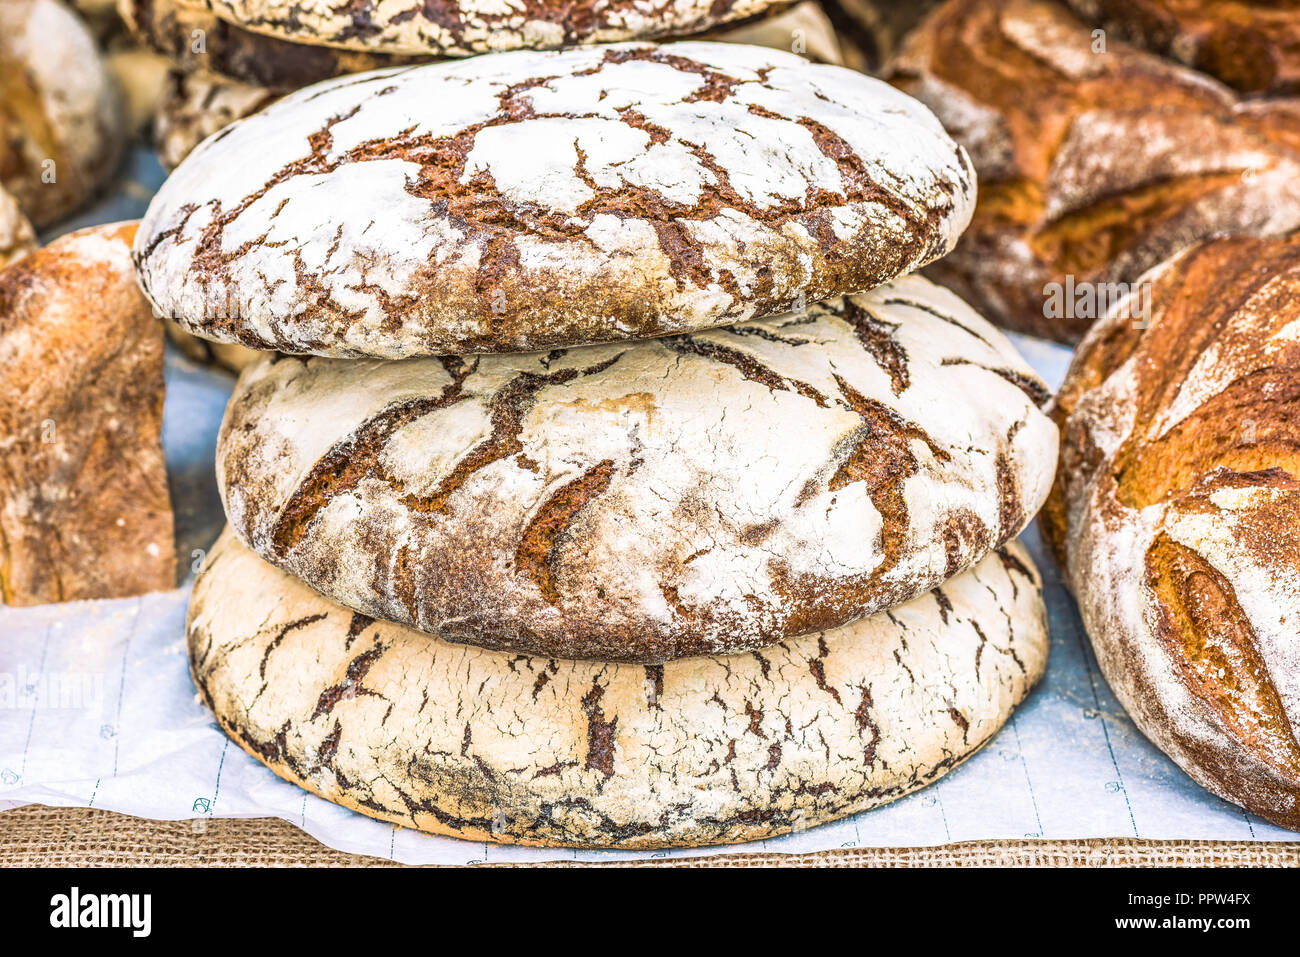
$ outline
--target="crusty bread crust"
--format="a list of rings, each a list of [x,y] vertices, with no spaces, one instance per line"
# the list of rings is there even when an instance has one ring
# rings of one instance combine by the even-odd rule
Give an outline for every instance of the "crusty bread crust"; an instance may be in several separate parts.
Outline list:
[[[1062,457],[1046,529],[1067,561],[1068,575],[1102,668],[1114,691],[1141,729],[1203,786],[1281,826],[1300,828],[1300,441],[1300,241],[1291,239],[1223,239],[1196,246],[1152,272],[1154,311],[1148,329],[1114,316],[1094,329],[1082,344],[1053,411],[1064,426]]]
[[[186,5],[176,0],[118,0],[120,14],[136,37],[147,46],[163,54],[187,71],[205,70],[248,85],[290,90],[345,74],[427,61],[432,57],[406,57],[337,49],[283,40],[244,29],[220,19],[207,10]]]
[[[0,269],[35,249],[37,244],[34,230],[30,222],[20,209],[15,199],[0,186]]]
[[[753,17],[788,0],[620,0],[580,0],[558,3],[548,0],[523,0],[509,5],[487,0],[458,0],[454,3],[395,2],[340,5],[301,0],[183,0],[188,6],[205,7],[227,21],[269,36],[341,49],[413,55],[464,56],[521,49],[552,49],[574,45],[650,39],[699,33],[718,25]]]
[[[1090,23],[1143,48],[1173,58],[1247,93],[1278,95],[1300,95],[1300,8],[1291,3],[1262,0],[1066,0],[1076,13]]]
[[[247,369],[232,395],[217,447],[218,481],[231,525],[255,551],[330,597],[373,617],[405,623],[455,641],[549,656],[647,662],[751,649],[853,620],[924,593],[1020,532],[1045,498],[1054,470],[1057,433],[1037,405],[1048,392],[1004,337],[948,292],[910,276],[866,295],[815,305],[806,312],[688,336],[535,354],[390,362],[283,358]]]
[[[83,23],[58,0],[6,0],[0,4],[0,184],[11,193],[38,229],[54,224],[91,196],[114,172],[126,138],[126,122],[120,98]]]
[[[1053,316],[1047,286],[1072,278],[1079,288],[1134,282],[1142,273],[1193,242],[1219,234],[1279,235],[1300,226],[1300,100],[1246,101],[1209,78],[1106,37],[1102,53],[1090,29],[1057,4],[1027,0],[954,0],[935,11],[910,37],[890,76],[897,86],[926,103],[970,153],[979,175],[980,201],[972,224],[953,254],[930,267],[928,274],[966,298],[996,323],[1061,341],[1076,341],[1102,313],[1084,306]]]
[[[189,614],[188,642],[195,684],[222,727],[235,742],[283,778],[363,814],[420,830],[468,839],[550,846],[649,848],[756,840],[815,825],[889,802],[939,778],[987,742],[1042,675],[1049,646],[1037,573],[1024,549],[1012,542],[935,591],[874,618],[750,654],[640,666],[523,657],[456,645],[345,610],[257,558],[228,532],[215,545],[196,583]]]
[[[65,236],[0,271],[0,603],[18,605],[135,595],[175,586],[173,525],[160,436],[163,408],[163,331],[136,286],[129,252],[135,223],[95,227]]]
[[[796,303],[872,287],[939,257],[954,245],[974,206],[974,184],[967,158],[923,107],[879,81],[778,51],[724,43],[677,43],[518,53],[346,77],[300,91],[212,137],[182,163],[154,198],[136,243],[142,285],[161,312],[204,338],[290,353],[379,358],[528,350],[685,332],[782,312]]]

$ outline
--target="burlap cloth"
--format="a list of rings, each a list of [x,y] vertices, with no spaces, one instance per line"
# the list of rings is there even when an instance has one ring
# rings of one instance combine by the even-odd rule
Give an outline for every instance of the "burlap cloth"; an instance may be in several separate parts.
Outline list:
[[[106,811],[30,806],[0,813],[0,866],[401,866],[382,859],[352,855],[331,849],[280,819],[222,819],[168,822],[133,818]],[[722,854],[700,858],[594,865],[559,862],[547,866],[753,867],[776,864],[801,867],[860,866],[890,867],[1019,865],[1058,866],[1300,866],[1300,845],[1287,843],[1100,839],[1071,841],[986,841],[925,848],[857,848],[802,855]]]

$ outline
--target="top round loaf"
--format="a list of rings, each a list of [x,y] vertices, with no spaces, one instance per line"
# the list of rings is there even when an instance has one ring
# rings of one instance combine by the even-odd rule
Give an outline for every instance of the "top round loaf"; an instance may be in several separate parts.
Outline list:
[[[152,202],[137,238],[136,259],[143,287],[160,312],[204,338],[297,354],[390,358],[449,353],[513,352],[686,332],[780,313],[802,303],[874,287],[946,254],[969,221],[976,193],[970,160],[922,105],[879,81],[777,51],[730,43],[590,47],[555,53],[518,52],[348,77],[307,88],[210,138],[183,162]]]
[[[223,19],[253,31],[306,44],[385,53],[457,56],[521,49],[551,49],[581,44],[690,35],[720,24],[752,17],[780,4],[781,0],[620,0],[526,0],[512,4],[481,0],[444,0],[438,3],[417,3],[406,0],[358,0],[344,4],[310,0],[182,0],[186,5],[209,9]]]

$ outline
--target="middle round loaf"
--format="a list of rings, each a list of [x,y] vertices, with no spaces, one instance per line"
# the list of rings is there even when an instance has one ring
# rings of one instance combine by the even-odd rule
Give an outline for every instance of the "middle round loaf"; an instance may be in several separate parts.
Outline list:
[[[1056,460],[1056,427],[1039,409],[1048,392],[1003,336],[952,294],[916,276],[865,294],[812,306],[808,311],[692,335],[508,356],[422,358],[395,362],[272,357],[245,371],[229,404],[216,452],[219,485],[231,526],[254,551],[336,601],[372,617],[408,624],[447,640],[543,656],[654,663],[690,655],[741,652],[844,624],[927,592],[1018,533],[1047,496]]]
[[[205,338],[296,354],[379,358],[524,351],[684,332],[781,313],[795,304],[868,289],[929,262],[950,250],[971,216],[976,186],[968,159],[924,106],[877,80],[780,51],[735,44],[694,42],[509,53],[347,77],[304,89],[207,139],[179,166],[150,204],[135,249],[142,285],[160,313]]]

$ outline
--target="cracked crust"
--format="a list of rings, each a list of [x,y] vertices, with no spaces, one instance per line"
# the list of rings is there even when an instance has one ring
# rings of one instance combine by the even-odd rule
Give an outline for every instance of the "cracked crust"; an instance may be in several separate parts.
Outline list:
[[[430,3],[423,0],[368,0],[362,3],[330,4],[309,0],[184,0],[186,5],[208,9],[223,19],[255,32],[308,44],[352,50],[413,55],[462,56],[523,49],[552,49],[574,45],[650,39],[699,33],[718,25],[750,18],[782,5],[783,0],[576,0],[567,3],[553,0],[521,0],[511,5],[481,0]]]
[[[18,605],[131,596],[175,586],[173,525],[160,436],[164,399],[162,330],[136,286],[129,254],[135,223],[90,228],[69,234],[0,271],[0,604]]]
[[[1167,56],[1209,74],[1235,88],[1252,94],[1293,95],[1300,93],[1300,8],[1293,3],[1262,0],[1065,0],[1080,17],[1150,51]]]
[[[890,76],[895,85],[926,103],[970,153],[979,174],[980,200],[972,224],[953,254],[932,266],[927,274],[964,296],[996,323],[1061,341],[1076,341],[1105,310],[1082,306],[1051,316],[1046,286],[1073,276],[1077,287],[1135,282],[1143,272],[1196,241],[1222,234],[1280,235],[1300,226],[1300,100],[1248,101],[1205,76],[1108,38],[1106,53],[1094,52],[1092,31],[1059,5],[1028,0],[954,0],[935,11],[909,38]]]
[[[1038,407],[1048,392],[1003,336],[951,294],[915,276],[874,291],[785,316],[688,336],[524,355],[382,361],[281,358],[247,369],[232,395],[217,447],[218,481],[231,525],[258,553],[330,597],[373,617],[405,623],[452,641],[559,657],[654,662],[695,654],[738,652],[847,622],[922,594],[1020,532],[1047,494],[1055,463],[1056,429]]]
[[[135,251],[143,287],[160,311],[202,337],[291,353],[378,358],[529,350],[691,331],[782,312],[794,304],[876,286],[946,253],[968,220],[975,198],[968,159],[923,107],[877,80],[775,51],[720,42],[586,48],[554,53],[516,53],[349,77],[297,92],[208,140],[178,168],[151,203]]]
[[[1065,433],[1059,474],[1044,525],[1066,565],[1082,616],[1106,678],[1141,730],[1203,786],[1283,827],[1300,828],[1300,507],[1300,239],[1239,239],[1214,240],[1191,249],[1150,273],[1154,314],[1145,330],[1115,315],[1100,323],[1083,342],[1053,410]]]
[[[141,43],[162,54],[187,71],[206,70],[246,84],[286,90],[294,89],[342,75],[426,61],[431,57],[404,57],[343,50],[286,41],[246,30],[222,20],[206,10],[190,7],[174,0],[119,0],[119,13]]]
[[[84,24],[58,0],[5,0],[0,5],[0,184],[10,192],[38,229],[54,224],[90,197],[115,170],[126,136],[125,119],[119,97]]]
[[[228,59],[212,58],[212,41],[209,37],[209,59],[200,61],[181,59],[186,65],[171,71],[163,93],[155,125],[155,141],[163,167],[170,172],[205,139],[237,120],[251,115],[305,83],[262,83],[256,79],[244,81],[230,78],[232,73],[251,73],[232,69]],[[836,37],[828,20],[813,0],[807,0],[793,7],[747,24],[725,27],[701,38],[721,42],[749,44],[784,50],[800,46],[801,55],[813,61],[834,64],[841,63]],[[211,70],[190,65],[197,62],[210,63]],[[258,64],[277,61],[256,58]]]
[[[227,735],[277,774],[335,803],[402,826],[466,839],[549,846],[648,848],[737,842],[776,836],[879,806],[936,780],[987,742],[1043,674],[1049,645],[1038,577],[1025,550],[1011,542],[937,590],[884,614],[754,653],[645,666],[523,657],[454,644],[345,610],[260,560],[227,531],[214,547],[196,583],[189,613],[188,642],[195,684]]]

